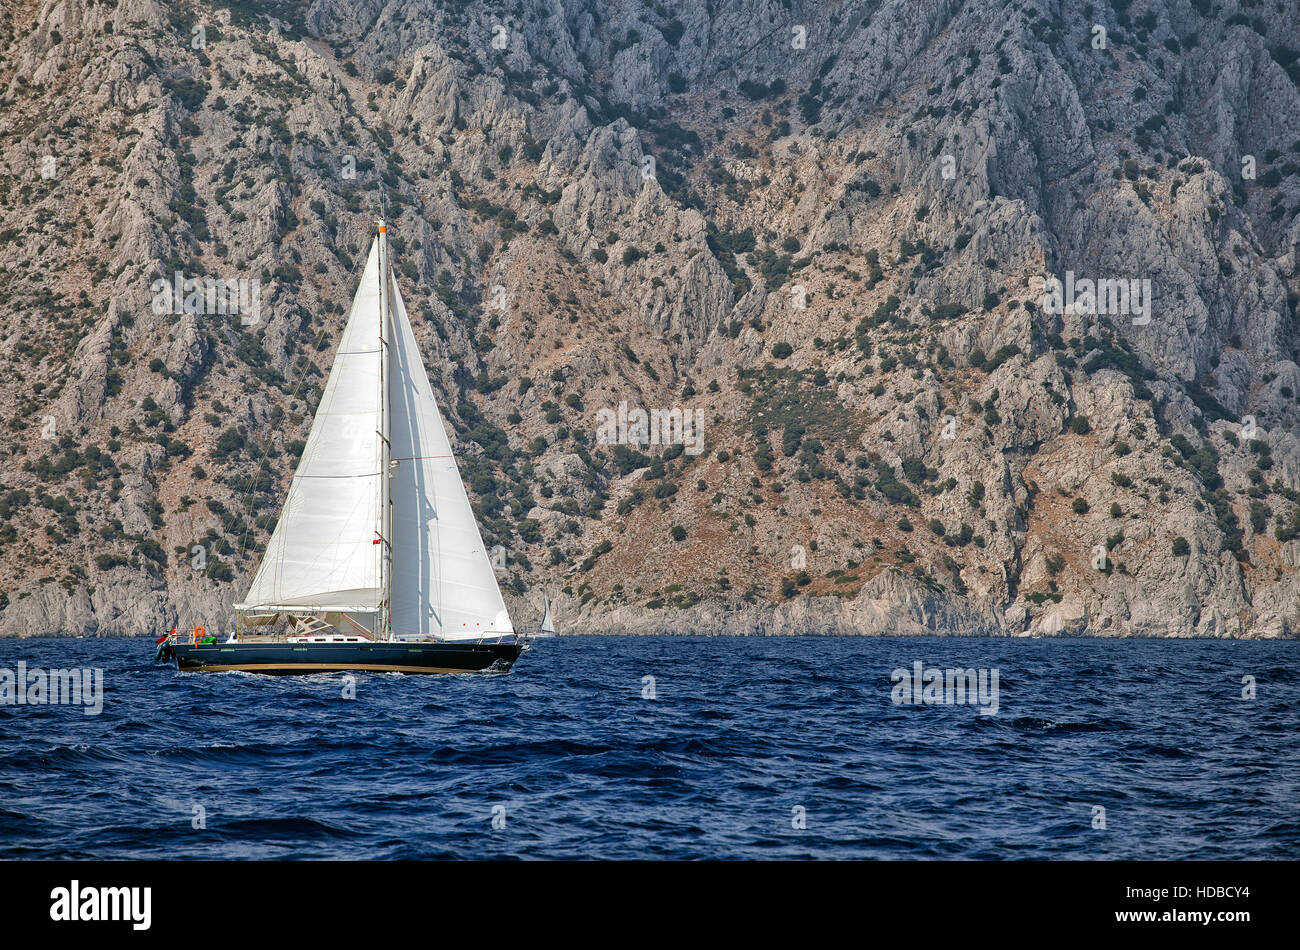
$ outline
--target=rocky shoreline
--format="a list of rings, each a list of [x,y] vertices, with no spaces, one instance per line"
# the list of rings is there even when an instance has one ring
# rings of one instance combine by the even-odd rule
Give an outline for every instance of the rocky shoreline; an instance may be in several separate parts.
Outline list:
[[[1147,617],[1123,626],[1107,616],[1102,624],[1091,623],[1086,606],[1067,599],[1034,617],[1021,608],[1005,611],[981,609],[968,600],[933,590],[899,571],[885,571],[866,584],[857,598],[802,596],[781,604],[703,603],[680,609],[652,609],[625,606],[603,611],[585,609],[563,595],[552,601],[560,636],[884,636],[1294,639],[1300,634],[1293,622],[1273,614],[1226,618],[1211,609],[1190,623],[1157,623]],[[139,636],[159,634],[169,629],[167,618],[151,624],[141,601],[161,604],[161,591],[140,597],[137,611],[110,609],[118,624],[100,626],[86,597],[32,599],[29,609],[46,620],[17,630],[7,626],[0,636],[11,638],[38,636]],[[162,617],[193,616],[210,631],[224,633],[231,623],[233,603],[215,614],[199,603],[190,611],[173,613],[169,605]],[[507,594],[507,603],[519,632],[533,630],[540,615],[540,605],[531,599]],[[24,623],[16,615],[6,618],[6,623]]]

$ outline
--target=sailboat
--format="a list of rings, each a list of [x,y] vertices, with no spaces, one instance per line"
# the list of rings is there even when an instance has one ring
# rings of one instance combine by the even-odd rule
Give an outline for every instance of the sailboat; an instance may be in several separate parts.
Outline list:
[[[277,523],[246,596],[235,607],[235,632],[227,639],[199,633],[170,639],[177,670],[294,674],[348,670],[412,673],[433,673],[508,670],[522,652],[473,513],[389,260],[386,225],[380,220],[313,425]]]
[[[537,632],[533,637],[537,638],[555,637],[556,633],[550,609],[549,601],[544,590],[543,592],[544,608],[544,615]]]

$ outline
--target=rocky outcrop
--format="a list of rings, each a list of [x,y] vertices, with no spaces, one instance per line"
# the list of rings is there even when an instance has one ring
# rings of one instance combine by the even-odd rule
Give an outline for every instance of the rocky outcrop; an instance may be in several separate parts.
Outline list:
[[[717,3],[439,4],[426,0],[326,0],[223,6],[59,0],[0,13],[0,509],[0,635],[138,634],[199,623],[220,629],[258,561],[328,373],[374,217],[387,216],[404,294],[489,544],[507,548],[502,583],[524,627],[546,585],[564,632],[1292,637],[1300,622],[1300,273],[1300,22],[1291,6],[1144,0],[1068,8],[1042,1],[899,0],[858,8],[732,0]],[[598,422],[620,408],[699,414],[701,443],[605,444]],[[174,276],[258,288],[254,314],[158,301]]]

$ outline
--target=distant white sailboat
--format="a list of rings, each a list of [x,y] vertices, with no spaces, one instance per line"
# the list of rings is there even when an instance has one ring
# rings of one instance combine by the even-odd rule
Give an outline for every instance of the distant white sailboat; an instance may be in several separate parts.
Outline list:
[[[544,609],[544,615],[536,635],[537,638],[552,637],[556,636],[556,633],[549,604],[549,600],[543,589]]]
[[[292,673],[350,669],[431,673],[510,667],[522,649],[503,600],[448,439],[388,257],[386,228],[381,220],[309,436],[278,521],[246,597],[235,606],[236,634],[229,642],[173,642],[178,669]]]

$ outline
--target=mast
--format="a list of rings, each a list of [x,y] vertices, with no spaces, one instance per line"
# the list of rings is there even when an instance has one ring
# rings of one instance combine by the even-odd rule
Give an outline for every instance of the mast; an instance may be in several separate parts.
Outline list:
[[[389,269],[385,222],[381,218],[378,225],[378,251],[379,277],[381,286],[380,301],[379,339],[381,352],[380,367],[381,411],[380,445],[381,449],[380,486],[381,558],[380,571],[382,596],[380,615],[380,634],[383,639],[391,639],[392,550],[391,525],[390,415],[389,372],[390,354],[388,344],[390,336]]]

